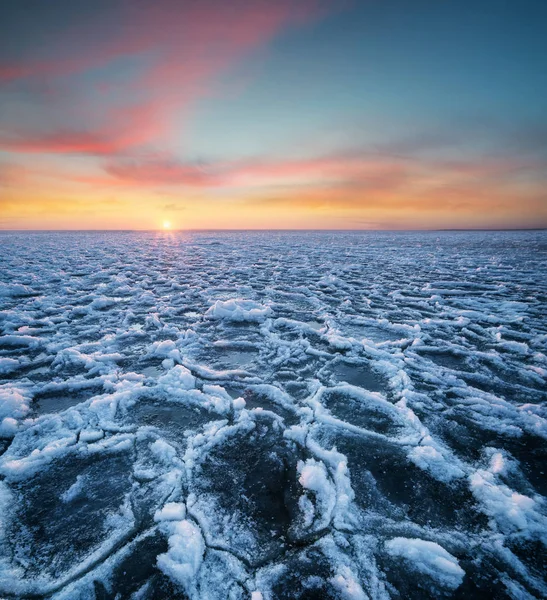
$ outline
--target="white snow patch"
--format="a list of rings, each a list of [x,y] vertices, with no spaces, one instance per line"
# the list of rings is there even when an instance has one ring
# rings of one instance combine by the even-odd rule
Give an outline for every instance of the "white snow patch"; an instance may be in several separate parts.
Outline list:
[[[273,314],[271,308],[251,300],[241,299],[232,299],[225,301],[219,300],[205,312],[205,316],[208,318],[240,322],[263,322],[265,319]]]
[[[164,463],[168,465],[172,464],[177,455],[176,449],[165,441],[161,439],[158,439],[150,445],[150,449],[157,458]]]
[[[342,599],[343,600],[367,600],[368,598],[358,581],[355,578],[348,567],[341,566],[335,576],[330,579],[330,582],[339,593]]]
[[[74,484],[71,485],[61,496],[61,500],[66,503],[72,502],[72,501],[81,496],[84,491],[85,483],[84,476],[78,475]]]
[[[497,480],[496,474],[505,470],[498,455],[494,455],[491,461],[491,470],[478,470],[470,476],[469,480],[472,493],[481,503],[483,512],[491,517],[491,524],[498,527],[502,532],[507,534],[519,531],[525,538],[536,538],[542,540],[547,544],[547,518],[545,514],[545,500],[538,495],[533,498],[517,492]]]
[[[297,467],[299,475],[300,473],[299,482],[303,488],[312,492],[315,496],[317,507],[321,516],[321,525],[326,526],[330,520],[337,500],[335,487],[328,475],[327,469],[323,463],[311,458],[305,462],[299,461]],[[306,522],[309,520],[309,507],[307,504],[305,510],[307,514]]]
[[[165,504],[161,510],[156,511],[154,518],[155,522],[168,521],[181,521],[185,519],[186,515],[186,508],[185,504],[177,502],[170,502]]]
[[[205,543],[202,535],[198,527],[188,520],[180,521],[166,521],[164,525],[170,535],[168,541],[169,548],[167,553],[159,555],[157,559],[157,564],[161,571],[177,583],[181,585],[188,595],[193,597],[198,573],[202,563],[205,550]]]
[[[164,341],[154,342],[151,346],[149,351],[149,355],[159,357],[165,359],[165,360],[170,359],[175,362],[181,362],[181,357],[180,352],[176,345],[174,341],[170,340],[162,340]],[[167,365],[170,363],[164,363]]]
[[[420,468],[431,473],[435,479],[444,482],[448,482],[456,478],[464,477],[465,473],[458,465],[459,464],[447,460],[434,445],[420,445],[411,449],[408,455],[409,459]]]
[[[80,440],[84,442],[90,443],[98,441],[104,437],[104,433],[102,430],[94,429],[86,429],[81,431],[80,436]]]
[[[181,390],[190,390],[195,388],[196,379],[187,368],[181,365],[177,365],[158,378],[158,384],[163,387],[168,392],[176,393]]]
[[[30,409],[29,405],[30,401],[30,394],[27,390],[13,386],[9,384],[0,386],[0,436],[11,436],[14,432],[17,424],[16,420],[26,416]]]
[[[437,543],[415,538],[398,537],[385,542],[385,549],[391,556],[401,558],[410,563],[416,570],[429,576],[442,586],[455,590],[462,582],[466,572],[460,567],[457,559]]]
[[[19,366],[19,361],[8,357],[0,357],[0,374],[7,374],[16,370]]]
[[[30,295],[34,293],[32,289],[27,286],[19,284],[9,283],[0,282],[0,296],[7,297],[19,297],[26,296]]]
[[[243,397],[238,397],[233,400],[233,406],[234,410],[241,410],[246,407],[246,402]]]

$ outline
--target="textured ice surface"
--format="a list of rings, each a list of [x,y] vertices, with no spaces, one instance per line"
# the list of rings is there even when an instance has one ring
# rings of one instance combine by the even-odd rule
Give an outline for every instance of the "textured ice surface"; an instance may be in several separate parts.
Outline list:
[[[547,234],[543,232],[439,233],[119,233],[0,234],[0,597],[73,599],[236,599],[539,598],[547,596],[547,385]]]

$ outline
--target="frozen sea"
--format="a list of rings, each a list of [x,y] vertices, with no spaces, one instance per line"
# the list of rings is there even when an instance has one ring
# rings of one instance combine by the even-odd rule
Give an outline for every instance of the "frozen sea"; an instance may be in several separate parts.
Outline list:
[[[0,233],[0,598],[109,599],[336,599],[340,600],[458,598],[530,599],[547,597],[547,232],[227,232],[163,233],[150,232]]]

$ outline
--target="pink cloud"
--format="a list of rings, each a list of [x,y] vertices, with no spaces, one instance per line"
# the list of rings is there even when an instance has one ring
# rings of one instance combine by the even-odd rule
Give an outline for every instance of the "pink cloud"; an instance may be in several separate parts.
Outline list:
[[[145,104],[121,109],[114,109],[109,112],[105,123],[99,127],[88,130],[74,130],[69,129],[56,131],[49,133],[40,133],[22,129],[18,131],[0,135],[0,148],[16,152],[33,153],[72,153],[102,155],[111,155],[142,144],[165,131],[165,124],[157,113],[155,106]]]
[[[128,185],[177,186],[204,187],[214,187],[223,183],[224,179],[222,175],[202,166],[182,163],[175,160],[155,160],[141,161],[133,160],[111,161],[105,165],[105,171],[115,179],[123,182]]]
[[[405,157],[392,157],[367,153],[357,154],[343,154],[288,160],[259,160],[223,162],[200,165],[185,163],[174,158],[154,157],[127,159],[113,159],[105,165],[105,171],[112,176],[128,183],[153,185],[212,187],[219,186],[246,187],[300,183],[353,185],[366,188],[368,182],[374,187],[397,185],[402,182],[419,181],[426,183],[431,187],[435,187],[437,181],[444,184],[456,181],[463,182],[510,176],[523,170],[541,168],[541,164],[536,161],[488,158],[465,161],[438,161]]]
[[[33,79],[45,80],[50,88],[54,88],[58,79],[107,65],[120,58],[135,57],[139,65],[138,74],[122,85],[122,93],[127,99],[120,104],[119,97],[104,106],[89,106],[87,93],[76,85],[68,87],[74,97],[62,100],[81,107],[80,121],[89,123],[91,115],[99,114],[99,124],[88,128],[68,126],[43,133],[20,125],[4,126],[4,133],[0,138],[0,148],[20,152],[114,154],[153,142],[168,142],[168,124],[174,117],[189,111],[193,102],[211,91],[218,76],[254,50],[268,44],[278,33],[291,25],[298,25],[320,14],[319,5],[312,0],[295,3],[289,0],[234,0],[230,2],[196,1],[184,4],[174,0],[162,0],[154,3],[126,2],[120,24],[113,35],[103,34],[100,21],[82,24],[78,28],[60,33],[49,58],[30,58],[11,64],[0,64],[0,80]]]
[[[354,156],[341,155],[292,160],[270,161],[236,161],[202,165],[182,162],[172,158],[154,157],[150,158],[112,159],[105,164],[105,171],[115,179],[123,181],[128,185],[210,187],[255,187],[273,185],[311,184],[316,185],[357,185],[363,188],[393,186],[404,180],[406,176],[406,167],[392,160],[388,161]]]
[[[218,50],[224,50],[230,55],[239,50],[250,49],[267,42],[283,28],[291,24],[301,23],[320,13],[320,5],[312,0],[306,0],[296,3],[289,0],[233,0],[229,3],[212,0],[202,0],[183,3],[177,0],[158,0],[152,3],[144,3],[133,0],[123,2],[121,13],[113,12],[112,18],[119,20],[119,27],[105,32],[104,14],[97,12],[97,18],[82,22],[55,35],[49,45],[51,57],[28,57],[12,63],[0,63],[0,78],[4,81],[36,76],[59,77],[71,75],[102,66],[119,58],[157,51],[162,54],[163,65],[173,59],[190,58],[196,55],[206,56],[219,55]],[[178,63],[179,68],[188,66]]]

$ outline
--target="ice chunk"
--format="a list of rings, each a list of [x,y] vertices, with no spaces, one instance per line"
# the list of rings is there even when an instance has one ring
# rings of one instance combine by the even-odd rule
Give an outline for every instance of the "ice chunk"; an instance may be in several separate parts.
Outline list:
[[[19,284],[12,283],[8,283],[0,282],[0,296],[9,297],[21,297],[31,295],[34,293],[32,289],[27,286]]]
[[[16,387],[9,384],[0,386],[0,436],[11,436],[14,432],[16,428],[16,420],[27,415],[30,409],[30,396],[29,391],[23,388]]]
[[[239,322],[261,322],[273,314],[271,308],[250,300],[242,299],[232,299],[225,301],[218,300],[206,311],[206,317],[214,319],[220,319]]]
[[[454,461],[447,460],[439,450],[433,444],[429,445],[420,445],[411,449],[408,455],[409,459],[422,469],[428,471],[439,481],[448,482],[456,478],[464,477],[465,473],[462,468],[458,465],[458,461]]]
[[[158,384],[167,390],[176,394],[179,390],[189,390],[195,388],[195,378],[187,368],[181,365],[177,365],[158,378]]]
[[[0,357],[0,375],[10,373],[18,369],[19,365],[19,361],[18,360],[6,357]]]
[[[337,590],[343,600],[368,600],[368,598],[358,581],[354,577],[349,568],[342,566],[337,574],[329,580],[332,585],[335,590]]]
[[[169,577],[178,584],[191,596],[195,591],[198,572],[201,566],[205,549],[205,542],[198,527],[189,520],[180,521],[166,521],[165,526],[170,535],[168,540],[169,548],[167,553],[159,555],[157,561],[158,567]]]
[[[181,521],[185,519],[186,513],[186,508],[185,504],[177,502],[170,502],[165,504],[161,510],[157,511],[154,516],[154,520],[157,522],[166,521]]]
[[[158,439],[150,445],[150,449],[157,458],[162,462],[168,465],[173,463],[175,458],[177,454],[175,448],[163,440],[162,439]]]
[[[5,417],[0,424],[0,438],[5,437],[10,438],[16,433],[17,429],[17,420],[11,417]]]
[[[415,538],[398,537],[385,542],[385,548],[390,556],[401,558],[413,566],[418,571],[429,576],[442,586],[452,589],[458,588],[466,574],[459,564],[458,560],[437,543]]]
[[[234,399],[232,403],[233,405],[234,410],[239,410],[243,409],[246,405],[244,398],[240,397]]]
[[[500,455],[493,454],[490,470],[478,470],[469,477],[471,490],[475,496],[481,503],[483,511],[491,517],[493,521],[502,532],[507,533],[519,532],[526,538],[543,540],[547,545],[547,517],[543,514],[545,501],[539,497],[535,498],[516,492],[496,479],[496,474],[504,468]]]
[[[297,467],[299,475],[300,473],[299,482],[303,488],[310,491],[314,494],[321,519],[321,526],[326,526],[329,522],[336,504],[337,498],[335,486],[329,477],[326,467],[323,463],[311,458],[305,462],[299,461]],[[310,508],[308,504],[300,504],[307,516],[306,521],[310,521]]]
[[[165,360],[170,359],[175,362],[181,362],[181,357],[180,352],[176,345],[174,341],[170,340],[163,340],[165,341],[156,342],[151,346],[149,351],[149,355],[163,358],[165,363]],[[166,363],[167,365],[171,363]]]
[[[69,487],[61,496],[61,500],[66,503],[71,502],[83,494],[85,486],[85,481],[84,476],[78,475],[74,484]]]

